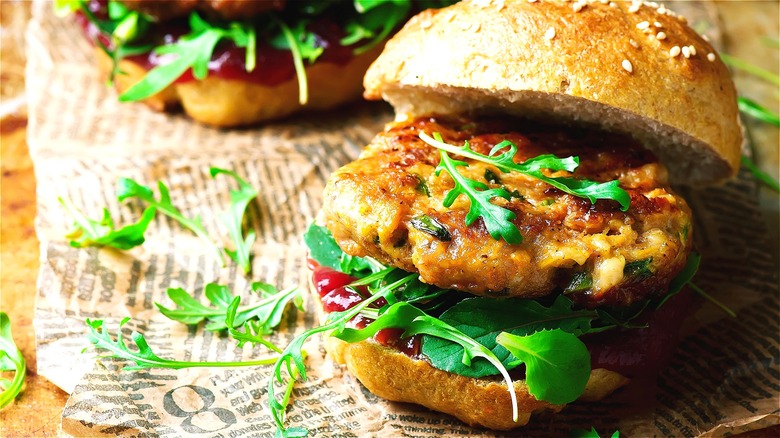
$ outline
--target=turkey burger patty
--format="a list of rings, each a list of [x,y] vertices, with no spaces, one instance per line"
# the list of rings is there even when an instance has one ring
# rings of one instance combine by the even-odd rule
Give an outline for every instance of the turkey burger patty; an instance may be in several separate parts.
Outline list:
[[[685,201],[669,188],[667,170],[652,153],[627,136],[577,128],[566,128],[506,120],[487,119],[474,121],[463,118],[425,117],[391,125],[376,137],[357,160],[338,170],[331,178],[325,191],[324,221],[343,250],[353,256],[370,256],[383,263],[421,274],[419,279],[430,284],[483,296],[532,298],[562,291],[584,307],[608,305],[627,306],[666,291],[671,280],[682,270],[692,246],[691,213]],[[434,174],[440,159],[438,151],[419,138],[419,133],[440,133],[445,142],[460,146],[467,140],[473,150],[487,156],[495,145],[507,139],[517,146],[516,163],[547,153],[561,157],[578,156],[581,164],[573,173],[544,171],[548,177],[570,176],[601,182],[617,179],[630,196],[632,206],[624,213],[616,201],[600,200],[595,203],[563,192],[539,180],[517,173],[503,173],[492,165],[457,156],[469,165],[458,169],[465,177],[485,183],[491,188],[502,187],[513,195],[509,201],[497,197],[490,201],[513,212],[523,240],[518,245],[491,238],[481,219],[467,227],[465,219],[471,202],[461,195],[449,209],[441,204],[455,183],[447,173]]]

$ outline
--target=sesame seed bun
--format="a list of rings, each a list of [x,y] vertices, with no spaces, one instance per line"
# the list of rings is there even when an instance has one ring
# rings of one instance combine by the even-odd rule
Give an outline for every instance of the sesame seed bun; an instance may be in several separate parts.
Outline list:
[[[430,114],[475,113],[503,113],[532,118],[554,118],[565,123],[594,124],[613,131],[629,133],[661,157],[670,170],[672,182],[698,184],[720,182],[737,174],[742,140],[735,90],[727,69],[708,42],[687,26],[683,18],[652,6],[622,2],[498,1],[464,1],[448,8],[426,11],[413,18],[389,43],[364,77],[365,98],[386,100],[394,106],[399,119]]]
[[[382,49],[381,45],[365,53],[356,56],[343,65],[326,62],[318,62],[306,67],[309,94],[307,105],[300,105],[298,98],[298,82],[295,76],[277,85],[267,86],[239,80],[231,80],[210,76],[203,80],[172,84],[143,102],[155,111],[172,111],[182,107],[185,113],[200,123],[218,127],[230,127],[243,126],[280,118],[305,110],[321,110],[333,108],[359,98],[362,90],[360,79],[370,64]],[[142,79],[148,73],[144,67],[128,59],[122,59],[118,66],[125,74],[115,76],[114,84],[120,94]],[[100,69],[106,77],[112,68],[112,62],[102,50],[96,49]]]

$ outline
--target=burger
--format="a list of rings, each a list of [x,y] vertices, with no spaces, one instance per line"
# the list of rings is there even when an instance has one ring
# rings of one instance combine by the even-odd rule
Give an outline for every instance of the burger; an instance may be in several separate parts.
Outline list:
[[[95,45],[100,69],[118,89],[120,102],[142,101],[158,112],[181,108],[195,120],[205,124],[221,127],[241,126],[283,117],[303,109],[328,109],[359,98],[362,90],[360,79],[381,50],[385,41],[414,11],[424,7],[454,3],[447,0],[429,2],[408,0],[385,2],[358,0],[291,1],[285,0],[58,0],[55,4],[60,14],[74,13],[86,35]]]
[[[313,271],[313,297],[321,312],[322,326],[301,336],[324,331],[327,353],[351,372],[369,391],[388,400],[414,403],[455,416],[467,424],[502,430],[523,426],[535,412],[560,411],[568,402],[600,400],[633,379],[645,377],[667,366],[679,326],[689,312],[692,297],[685,287],[697,269],[699,256],[693,250],[694,220],[686,201],[670,187],[672,182],[697,186],[724,181],[737,173],[741,140],[735,89],[727,70],[709,43],[686,25],[685,19],[658,5],[622,2],[508,1],[464,1],[451,7],[419,13],[390,41],[364,78],[367,99],[386,99],[396,110],[396,119],[365,148],[357,160],[337,170],[326,183],[322,211],[305,236]],[[292,361],[290,346],[280,363]]]

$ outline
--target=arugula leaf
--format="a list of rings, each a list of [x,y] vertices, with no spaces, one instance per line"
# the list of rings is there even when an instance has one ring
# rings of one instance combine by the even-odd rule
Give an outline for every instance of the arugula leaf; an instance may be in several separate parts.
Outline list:
[[[117,197],[120,202],[130,198],[137,198],[148,203],[159,211],[177,222],[197,235],[202,241],[206,243],[214,256],[219,262],[221,266],[224,266],[224,259],[222,255],[222,251],[210,239],[205,229],[199,216],[197,216],[193,219],[186,218],[171,202],[168,189],[162,181],[158,181],[158,189],[160,193],[160,200],[156,199],[152,190],[148,187],[142,185],[131,179],[122,177],[118,180],[117,187]]]
[[[493,352],[469,336],[443,321],[428,315],[412,305],[404,302],[399,302],[392,305],[373,322],[362,329],[345,328],[338,332],[334,332],[333,336],[350,343],[358,342],[373,336],[380,330],[384,328],[395,328],[404,329],[403,337],[425,334],[432,338],[445,340],[458,345],[462,348],[463,352],[459,355],[461,363],[466,367],[472,366],[472,359],[481,358],[485,360],[494,367],[493,375],[497,371],[501,374],[506,384],[512,401],[513,419],[517,422],[518,414],[518,407],[513,382],[507,370]]]
[[[290,378],[287,390],[291,390],[292,382],[299,379],[307,380],[304,362],[305,358],[305,351],[303,347],[305,341],[315,334],[331,331],[338,332],[344,330],[346,323],[374,302],[389,295],[394,290],[402,286],[412,280],[416,274],[411,274],[406,277],[373,291],[373,295],[351,308],[343,312],[331,312],[325,324],[308,330],[294,337],[284,350],[274,365],[274,370],[268,385],[269,403],[271,414],[277,427],[277,436],[301,436],[299,435],[290,435],[304,432],[299,428],[285,429],[284,424],[284,416],[289,400],[289,391],[283,397],[281,401],[277,399],[275,392],[274,381],[283,382],[282,370],[286,369]],[[387,269],[377,276],[385,275],[393,269]]]
[[[762,183],[776,192],[780,193],[780,183],[769,175],[761,170],[752,160],[743,154],[741,157],[741,164],[752,173],[755,179]]]
[[[146,208],[138,222],[134,224],[127,225],[119,229],[116,228],[107,208],[103,208],[103,216],[101,220],[93,220],[88,218],[74,206],[71,201],[58,197],[59,202],[75,220],[74,229],[65,236],[70,239],[70,245],[77,248],[91,246],[107,246],[123,250],[127,250],[143,244],[145,240],[144,234],[155,215],[157,209],[153,206]]]
[[[461,148],[443,142],[441,136],[434,132],[434,139],[421,131],[418,137],[428,144],[441,150],[493,165],[505,173],[518,172],[540,180],[568,194],[588,199],[591,203],[595,203],[598,199],[607,199],[617,201],[621,206],[621,211],[627,211],[630,205],[630,197],[626,191],[619,187],[619,181],[615,180],[603,183],[564,177],[548,177],[541,172],[542,169],[548,169],[552,171],[573,171],[579,166],[579,159],[575,157],[561,158],[548,154],[529,159],[522,163],[515,163],[514,158],[517,152],[517,146],[508,141],[503,141],[493,147],[489,155],[480,154],[472,150],[467,141]],[[504,149],[508,149],[499,155],[495,154]]]
[[[0,371],[14,371],[14,376],[12,380],[4,379],[0,379],[2,390],[0,393],[0,410],[11,404],[23,389],[24,381],[26,374],[26,362],[21,352],[16,345],[12,336],[10,319],[5,312],[0,312]]]
[[[780,85],[780,76],[756,66],[738,58],[729,55],[724,53],[720,53],[719,56],[724,63],[732,67],[740,69],[763,79],[776,85]]]
[[[248,30],[246,26],[233,21],[228,28],[214,27],[201,18],[197,13],[193,12],[190,17],[190,23],[193,33],[183,36],[177,41],[171,44],[159,46],[153,51],[159,55],[167,55],[173,58],[171,62],[157,66],[149,71],[142,79],[120,95],[119,100],[123,102],[143,100],[159,92],[171,84],[188,70],[192,69],[193,76],[200,81],[208,75],[208,66],[217,43],[223,39],[231,39],[237,47],[246,48],[254,38],[254,30]]]
[[[88,328],[87,338],[97,349],[109,351],[109,355],[100,356],[101,358],[110,357],[132,361],[136,365],[123,367],[124,370],[136,370],[154,368],[178,369],[200,367],[227,367],[267,365],[277,361],[276,357],[253,361],[229,362],[206,362],[179,361],[161,358],[154,353],[143,335],[133,330],[130,336],[135,348],[130,349],[121,336],[121,328],[131,319],[127,317],[120,322],[116,340],[104,329],[102,320],[85,320]]]
[[[593,426],[590,431],[583,429],[576,429],[571,431],[570,438],[602,438]],[[621,433],[617,429],[609,438],[619,438]]]
[[[167,308],[159,303],[154,303],[162,313],[170,319],[189,325],[197,324],[206,320],[205,330],[217,331],[229,328],[241,327],[251,320],[256,320],[251,327],[256,333],[267,335],[280,323],[282,314],[288,302],[301,299],[297,287],[279,291],[270,284],[255,282],[252,286],[253,291],[262,293],[263,298],[256,303],[240,308],[238,306],[239,297],[234,297],[227,286],[212,283],[206,284],[204,294],[213,307],[205,306],[184,290],[180,288],[167,288],[167,296],[179,307],[175,309]],[[230,307],[235,303],[231,320],[232,324],[227,323]]]
[[[680,292],[685,285],[689,284],[699,269],[701,259],[701,255],[696,252],[691,252],[683,269],[670,282],[667,294],[659,301],[655,308],[658,309],[664,305],[670,298]]]
[[[357,277],[362,277],[371,272],[379,272],[385,267],[375,260],[369,257],[362,258],[348,255],[343,252],[328,229],[315,223],[311,223],[304,235],[304,242],[309,250],[309,256],[320,265]]]
[[[525,336],[519,336],[504,332],[500,333],[495,341],[511,352],[518,360],[513,362],[513,365],[526,364],[526,382],[530,392],[535,398],[557,404],[565,404],[574,401],[582,394],[590,376],[591,369],[590,362],[590,355],[584,343],[573,334],[558,329],[541,331]]]
[[[738,100],[739,110],[744,113],[763,122],[771,124],[775,126],[780,126],[780,116],[750,99],[743,97],[739,97]]]
[[[499,197],[509,201],[511,194],[503,188],[490,188],[484,183],[470,179],[463,176],[458,172],[457,167],[461,166],[468,167],[465,162],[450,159],[449,155],[444,150],[440,151],[441,160],[435,171],[437,177],[443,170],[449,173],[455,183],[455,187],[446,194],[443,205],[449,208],[458,196],[465,195],[470,201],[470,207],[464,222],[470,227],[478,217],[482,218],[486,229],[494,239],[503,238],[507,243],[518,244],[522,242],[522,237],[516,226],[511,221],[517,216],[512,211],[491,203],[491,199]]]
[[[380,0],[354,0],[355,9],[360,13],[347,29],[348,35],[341,41],[341,45],[348,45],[357,41],[358,34],[372,39],[355,49],[354,53],[358,55],[366,52],[381,42],[408,16],[412,6],[408,0],[394,0],[390,1]]]
[[[410,222],[411,226],[442,241],[451,241],[452,238],[450,233],[444,225],[434,218],[427,215],[422,215],[411,218]]]
[[[234,178],[239,185],[239,190],[230,190],[230,207],[229,211],[221,216],[223,222],[228,229],[229,234],[235,245],[235,250],[225,250],[228,255],[240,266],[246,275],[251,271],[250,256],[250,250],[256,238],[255,232],[251,229],[244,238],[242,230],[244,214],[248,205],[258,194],[245,180],[241,178],[233,171],[212,167],[211,166],[210,171],[212,178],[219,174],[225,174]]]
[[[573,302],[564,296],[558,296],[549,308],[536,301],[524,299],[512,299],[500,300],[488,298],[472,298],[463,300],[440,315],[439,319],[457,329],[487,348],[510,370],[513,366],[509,352],[495,341],[500,332],[509,332],[515,335],[526,335],[543,330],[560,329],[578,336],[592,331],[591,325],[598,317],[597,311],[581,310],[573,310]],[[479,378],[495,374],[495,367],[484,361],[476,361],[468,366],[457,360],[461,353],[462,347],[447,340],[425,337],[422,344],[422,353],[428,357],[434,367],[468,377]]]

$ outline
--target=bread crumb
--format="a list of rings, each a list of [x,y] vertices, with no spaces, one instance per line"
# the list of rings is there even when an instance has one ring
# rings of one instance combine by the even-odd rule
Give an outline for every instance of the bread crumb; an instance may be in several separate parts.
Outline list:
[[[631,73],[633,72],[633,68],[632,64],[629,60],[625,59],[622,62],[622,66],[627,72]]]

